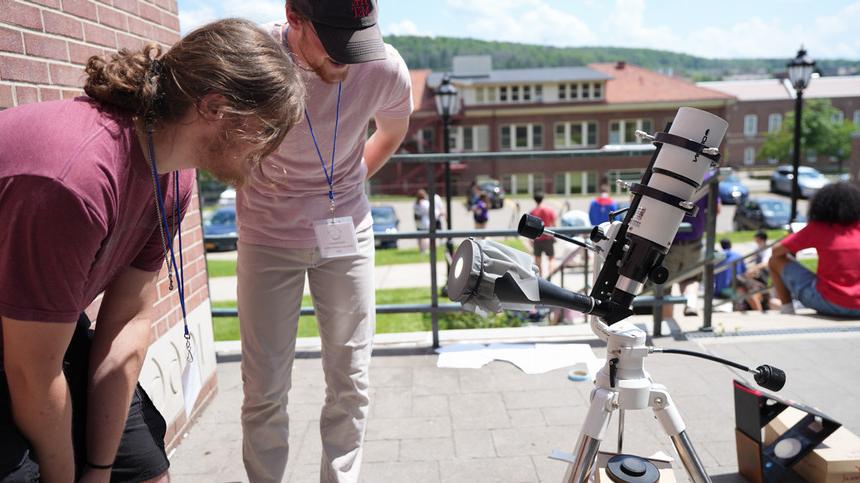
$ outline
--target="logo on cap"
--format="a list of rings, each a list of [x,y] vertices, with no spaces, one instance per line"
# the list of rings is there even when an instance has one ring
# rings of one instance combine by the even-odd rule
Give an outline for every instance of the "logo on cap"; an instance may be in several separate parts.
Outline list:
[[[352,5],[352,10],[355,18],[357,19],[365,17],[370,15],[371,8],[371,4],[370,0],[353,0]]]

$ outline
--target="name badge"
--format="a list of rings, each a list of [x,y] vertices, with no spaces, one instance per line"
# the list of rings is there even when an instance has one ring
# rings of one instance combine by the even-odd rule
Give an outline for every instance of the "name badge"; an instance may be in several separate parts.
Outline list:
[[[332,258],[358,255],[357,237],[352,217],[341,217],[339,218],[329,218],[314,222],[314,229],[317,242],[322,258]]]

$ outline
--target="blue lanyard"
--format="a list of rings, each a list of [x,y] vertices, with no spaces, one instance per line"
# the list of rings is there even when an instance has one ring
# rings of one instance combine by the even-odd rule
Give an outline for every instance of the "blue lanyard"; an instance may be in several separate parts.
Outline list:
[[[191,350],[190,333],[187,321],[187,315],[185,299],[184,270],[183,248],[181,231],[179,171],[173,172],[173,180],[175,216],[177,223],[177,232],[179,248],[179,266],[177,263],[169,228],[168,222],[156,166],[154,145],[151,131],[147,129],[147,138],[153,179],[156,192],[156,199],[163,229],[163,234],[166,239],[162,240],[169,248],[171,263],[177,278],[177,291],[179,295],[184,327],[184,336],[188,353],[188,361],[192,362],[193,358]]]
[[[339,109],[341,101],[342,89],[342,82],[338,83],[338,95],[337,99],[335,125],[331,158],[331,168],[328,170],[320,150],[307,109],[305,109],[305,116],[313,142],[315,148],[322,166],[326,180],[329,186],[328,196],[331,204],[331,208],[332,218],[334,215],[334,193],[333,189],[334,179],[334,172],[337,136],[339,120]]]

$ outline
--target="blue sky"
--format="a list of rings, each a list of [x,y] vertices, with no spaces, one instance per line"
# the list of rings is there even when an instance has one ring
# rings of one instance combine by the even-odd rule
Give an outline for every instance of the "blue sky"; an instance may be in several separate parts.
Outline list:
[[[379,0],[380,23],[384,33],[462,37],[563,46],[610,46],[654,48],[713,58],[738,57],[792,57],[802,42],[814,58],[839,58],[860,59],[860,0],[686,0]],[[226,16],[239,16],[262,22],[283,18],[284,0],[178,0],[181,28],[185,32],[207,21]]]

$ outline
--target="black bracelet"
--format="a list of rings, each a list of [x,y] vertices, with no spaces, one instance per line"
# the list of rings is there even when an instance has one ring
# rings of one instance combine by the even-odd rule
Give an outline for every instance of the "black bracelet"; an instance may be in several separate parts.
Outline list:
[[[94,464],[90,462],[86,462],[87,466],[93,469],[101,470],[112,469],[113,465],[113,463],[108,465],[100,465]]]

